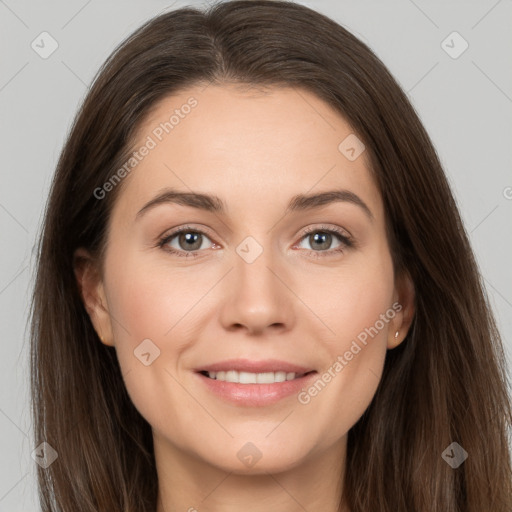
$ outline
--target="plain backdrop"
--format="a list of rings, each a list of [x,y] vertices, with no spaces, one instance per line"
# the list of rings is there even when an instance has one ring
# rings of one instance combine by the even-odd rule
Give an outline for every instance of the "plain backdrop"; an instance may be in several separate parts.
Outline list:
[[[202,7],[204,2],[113,0],[65,0],[41,2],[14,0],[0,0],[0,142],[0,232],[1,236],[0,281],[1,354],[0,361],[0,512],[25,512],[38,510],[35,482],[36,464],[30,455],[35,447],[31,435],[27,316],[34,271],[34,247],[55,165],[74,116],[97,70],[117,44],[148,19],[161,12],[188,5]],[[506,347],[509,369],[512,365],[512,228],[512,65],[512,2],[508,0],[451,1],[401,0],[372,1],[350,0],[311,0],[299,2],[330,16],[370,46],[386,65],[409,96],[433,141],[452,187],[473,246]],[[47,51],[57,44],[57,49],[45,59],[33,48],[42,37]]]

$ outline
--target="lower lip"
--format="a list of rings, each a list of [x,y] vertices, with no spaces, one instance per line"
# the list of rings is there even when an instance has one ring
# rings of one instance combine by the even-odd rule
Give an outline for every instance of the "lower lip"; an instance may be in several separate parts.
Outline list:
[[[243,406],[248,406],[253,407],[271,405],[286,397],[294,394],[298,394],[301,389],[309,385],[310,381],[317,376],[317,371],[289,381],[280,382],[269,384],[243,384],[216,380],[208,377],[200,373],[196,373],[208,389],[220,397],[232,403]]]

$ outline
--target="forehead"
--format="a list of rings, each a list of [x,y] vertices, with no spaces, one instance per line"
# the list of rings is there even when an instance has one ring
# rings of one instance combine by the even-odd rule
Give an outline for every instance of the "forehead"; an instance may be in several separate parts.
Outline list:
[[[364,150],[356,160],[347,158],[345,141],[358,143],[352,128],[342,116],[320,98],[306,90],[292,87],[275,87],[264,90],[253,88],[211,84],[192,87],[166,97],[155,105],[137,131],[133,150],[150,147],[126,178],[119,201],[126,214],[164,188],[171,187],[194,192],[214,193],[224,198],[228,206],[261,207],[262,202],[285,203],[293,195],[342,187],[364,197],[365,202],[372,204],[377,216],[382,206],[380,196],[369,171],[367,155]]]

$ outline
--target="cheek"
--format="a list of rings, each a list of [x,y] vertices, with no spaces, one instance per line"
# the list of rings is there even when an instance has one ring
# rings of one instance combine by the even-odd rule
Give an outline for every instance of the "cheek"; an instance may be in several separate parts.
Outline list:
[[[207,301],[201,300],[219,277],[197,272],[190,268],[174,268],[163,258],[158,262],[134,248],[116,249],[114,243],[109,256],[107,282],[108,298],[117,355],[127,389],[135,405],[144,416],[149,418],[162,409],[162,397],[158,395],[168,389],[175,390],[165,399],[171,406],[174,400],[189,400],[190,396],[181,396],[179,387],[175,386],[172,375],[178,375],[182,354],[197,340],[199,319],[204,313]],[[179,409],[170,407],[169,411]]]
[[[117,356],[127,391],[133,403],[142,416],[153,425],[169,421],[177,422],[179,418],[176,413],[189,398],[176,383],[173,376],[177,375],[177,364],[188,343],[187,338],[180,334],[188,311],[193,297],[197,301],[197,291],[186,286],[168,270],[145,264],[142,258],[138,259],[117,259],[120,265],[111,267],[108,288],[108,296]]]
[[[194,314],[193,307],[198,300],[208,289],[208,281],[192,270],[184,268],[174,268],[163,259],[155,263],[153,259],[132,249],[132,253],[126,252],[129,256],[122,260],[118,258],[119,265],[111,266],[109,289],[109,301],[112,305],[115,316],[114,325],[116,343],[122,347],[127,344],[133,345],[132,349],[144,339],[149,338],[162,349],[168,350],[169,342],[184,325],[183,318],[189,323]],[[179,340],[173,340],[172,347],[179,347]],[[112,260],[117,257],[113,253]]]
[[[386,355],[389,323],[396,314],[392,301],[394,288],[391,260],[376,259],[372,265],[367,259],[359,271],[354,268],[332,281],[332,289],[337,290],[329,295],[330,302],[325,318],[326,322],[335,333],[325,341],[322,348],[327,351],[326,363],[313,385],[303,390],[299,398],[299,402],[310,416],[317,418],[315,426],[323,437],[322,445],[328,445],[346,433],[360,418],[371,402],[379,384]]]
[[[365,258],[361,258],[356,264],[343,269],[331,277],[328,296],[322,299],[326,305],[326,314],[333,333],[332,341],[327,345],[337,352],[349,350],[352,341],[357,338],[361,343],[374,339],[381,339],[386,337],[389,319],[395,314],[391,306],[394,290],[394,278],[391,258],[381,256],[387,254],[383,246],[382,251],[376,250]],[[376,323],[377,332],[373,329]],[[318,296],[317,303],[321,300]]]

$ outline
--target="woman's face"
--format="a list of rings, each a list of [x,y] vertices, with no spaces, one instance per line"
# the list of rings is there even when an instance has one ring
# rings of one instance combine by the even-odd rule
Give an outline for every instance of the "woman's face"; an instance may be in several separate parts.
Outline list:
[[[366,151],[343,118],[320,99],[305,90],[288,88],[243,92],[232,86],[193,87],[160,102],[138,131],[135,160],[117,175],[123,186],[111,216],[103,278],[87,290],[104,307],[91,305],[91,318],[104,343],[115,346],[129,396],[153,429],[156,455],[180,453],[231,472],[279,471],[291,468],[327,452],[342,454],[347,433],[371,402],[379,382],[387,349],[396,346],[405,336],[412,314],[412,288],[409,280],[396,281],[385,231],[383,203],[369,170]],[[97,193],[100,198],[119,185],[115,178]],[[170,196],[144,208],[148,203],[170,190],[186,197]],[[207,369],[227,372],[214,379],[199,372]],[[192,193],[215,197],[211,199],[195,198]],[[181,235],[170,236],[181,227],[187,227]]]

